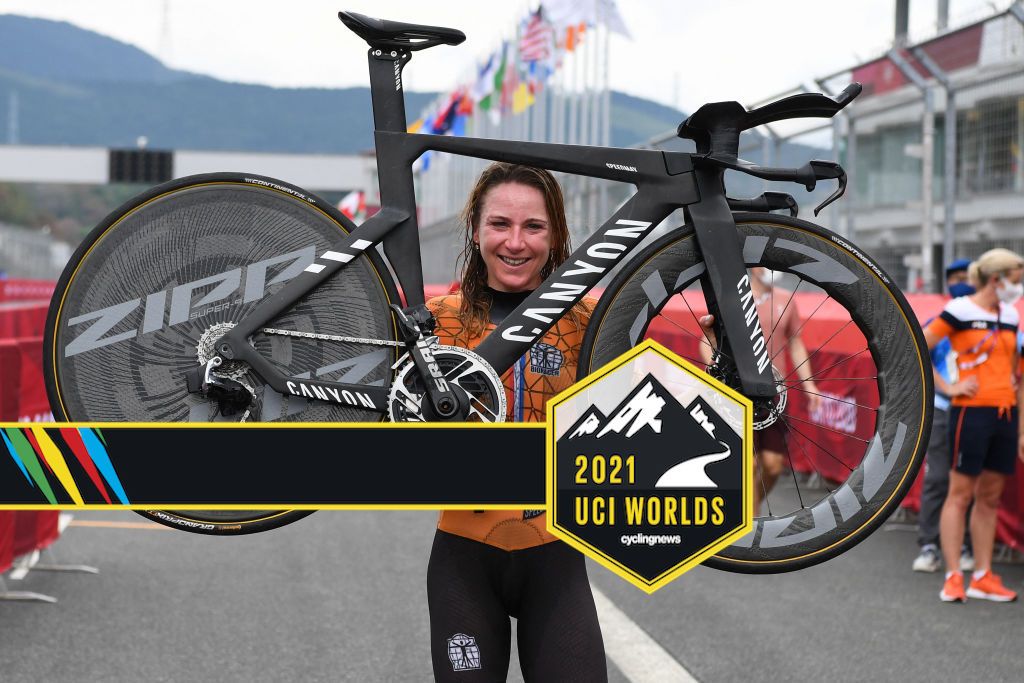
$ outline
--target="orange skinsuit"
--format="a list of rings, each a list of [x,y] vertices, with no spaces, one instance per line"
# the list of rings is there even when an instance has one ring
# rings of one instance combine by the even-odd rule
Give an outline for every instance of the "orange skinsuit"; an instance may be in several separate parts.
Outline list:
[[[510,421],[543,422],[546,418],[546,401],[575,383],[580,349],[587,324],[596,302],[585,298],[580,306],[585,312],[578,324],[568,313],[532,347],[530,351],[502,376],[508,406],[506,419]],[[557,540],[547,530],[544,511],[503,510],[476,511],[446,510],[441,512],[438,528],[446,532],[508,550],[517,550],[541,545]],[[437,320],[436,334],[440,344],[473,349],[497,326],[489,322],[482,334],[470,337],[459,318],[460,293],[430,299],[426,304]]]

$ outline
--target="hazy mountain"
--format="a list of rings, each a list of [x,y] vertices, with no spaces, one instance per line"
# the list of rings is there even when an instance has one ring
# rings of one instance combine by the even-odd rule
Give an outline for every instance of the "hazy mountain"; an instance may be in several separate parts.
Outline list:
[[[210,149],[286,152],[354,153],[372,149],[372,123],[368,88],[325,89],[309,88],[289,89],[231,83],[192,73],[169,69],[152,56],[135,47],[67,23],[0,14],[0,137],[1,142],[7,142],[12,99],[16,101],[18,142],[25,144],[54,144],[132,147],[139,136],[146,135],[151,148]],[[628,146],[676,126],[684,115],[668,107],[620,93],[612,93],[612,145]],[[406,106],[411,121],[437,94],[406,92]]]
[[[64,22],[10,15],[0,15],[0,70],[33,79],[63,83],[91,83],[107,81],[130,83],[166,83],[188,78],[203,78],[197,75],[169,69],[153,57],[138,48]]]

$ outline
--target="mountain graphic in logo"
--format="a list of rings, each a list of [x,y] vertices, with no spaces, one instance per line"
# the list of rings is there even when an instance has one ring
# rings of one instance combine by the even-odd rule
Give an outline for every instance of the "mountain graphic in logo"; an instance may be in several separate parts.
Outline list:
[[[699,395],[685,408],[653,375],[648,374],[624,400],[606,416],[595,406],[591,405],[568,431],[561,441],[572,441],[571,448],[580,453],[633,453],[649,464],[642,470],[652,474],[636,484],[649,488],[686,488],[717,489],[723,484],[713,465],[729,459],[737,437],[712,407]]]

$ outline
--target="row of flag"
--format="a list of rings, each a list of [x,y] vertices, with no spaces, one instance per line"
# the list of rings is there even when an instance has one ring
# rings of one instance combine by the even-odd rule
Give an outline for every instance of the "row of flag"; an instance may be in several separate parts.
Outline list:
[[[601,24],[613,32],[630,37],[614,0],[542,0],[541,4],[520,22],[516,41],[506,41],[478,67],[476,79],[472,84],[464,84],[438,100],[419,118],[407,127],[410,133],[427,133],[439,135],[465,135],[468,118],[476,112],[485,112],[495,124],[505,115],[519,115],[534,105],[537,95],[562,65],[564,56],[578,48],[587,30]],[[429,166],[429,154],[417,161],[417,170],[426,170]]]

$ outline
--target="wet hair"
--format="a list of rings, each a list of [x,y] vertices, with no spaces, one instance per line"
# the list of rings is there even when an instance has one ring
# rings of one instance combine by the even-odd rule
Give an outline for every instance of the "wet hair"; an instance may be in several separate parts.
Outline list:
[[[985,252],[969,265],[968,272],[968,280],[979,290],[995,277],[1004,275],[1007,271],[1024,266],[1024,259],[1014,252],[1004,248],[995,248]]]
[[[460,308],[460,317],[464,326],[471,335],[477,334],[487,325],[492,299],[487,287],[487,267],[474,240],[474,233],[479,227],[484,203],[489,192],[500,185],[514,183],[537,189],[544,198],[551,238],[551,250],[549,259],[540,272],[541,278],[545,279],[566,260],[571,252],[570,237],[566,219],[563,193],[557,181],[549,171],[528,166],[501,162],[496,162],[489,165],[480,175],[468,198],[460,217],[464,230],[464,245],[460,260],[462,264],[460,283],[462,298]]]

